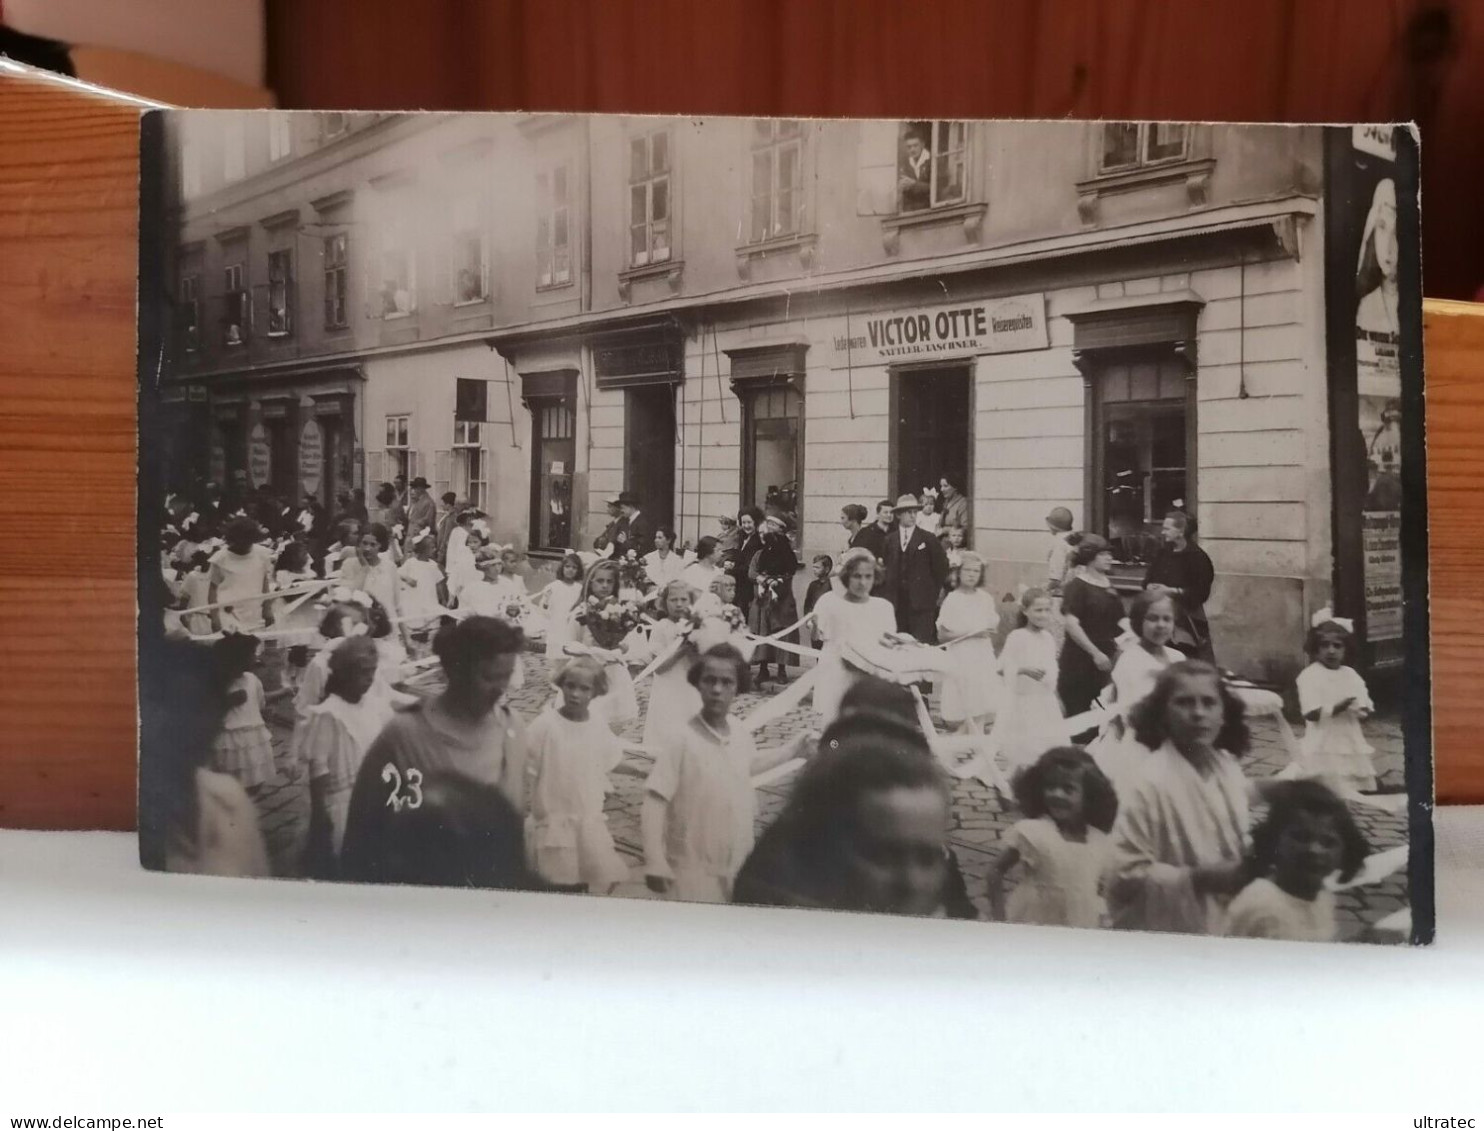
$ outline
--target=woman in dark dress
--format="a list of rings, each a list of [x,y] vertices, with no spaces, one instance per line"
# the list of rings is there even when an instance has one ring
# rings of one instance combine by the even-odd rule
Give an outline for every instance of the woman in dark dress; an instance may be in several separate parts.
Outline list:
[[[1088,711],[1104,686],[1108,683],[1117,652],[1116,638],[1121,634],[1119,622],[1125,615],[1122,599],[1108,577],[1113,558],[1109,543],[1100,536],[1088,534],[1075,547],[1071,558],[1076,573],[1064,587],[1061,611],[1065,621],[1066,635],[1059,661],[1058,691],[1065,715],[1071,717]]]
[[[1146,572],[1143,588],[1163,592],[1174,597],[1176,608],[1176,631],[1170,645],[1189,657],[1215,663],[1209,627],[1204,605],[1209,598],[1214,578],[1214,565],[1203,549],[1195,544],[1196,523],[1194,518],[1185,512],[1173,509],[1164,519],[1161,531],[1163,545]]]
[[[740,541],[737,549],[726,566],[726,571],[733,576],[736,586],[735,604],[745,614],[750,614],[754,591],[752,560],[762,548],[761,525],[765,516],[760,508],[751,505],[739,512],[738,518]]]
[[[750,572],[753,586],[753,599],[748,615],[749,629],[758,636],[768,636],[795,623],[799,618],[793,585],[800,563],[787,535],[787,519],[780,516],[768,516],[762,525],[760,550],[752,559]],[[786,682],[790,654],[767,645],[760,645],[755,654],[759,667],[757,681],[758,685],[770,678],[768,672],[770,662],[777,665],[779,682]],[[787,643],[798,643],[798,635],[796,631],[780,639]]]

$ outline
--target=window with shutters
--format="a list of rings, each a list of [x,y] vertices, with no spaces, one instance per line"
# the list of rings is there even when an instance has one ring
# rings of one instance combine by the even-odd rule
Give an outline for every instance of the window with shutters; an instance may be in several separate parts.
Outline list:
[[[575,396],[540,396],[529,399],[532,427],[532,459],[530,532],[531,548],[553,550],[568,548],[572,546],[572,478],[576,452],[575,435]]]
[[[399,476],[409,480],[417,474],[415,455],[411,449],[410,438],[410,415],[398,415],[386,417],[385,466],[382,473],[392,478]]]
[[[570,183],[569,166],[563,163],[537,173],[537,279],[539,288],[565,286],[572,282]]]
[[[488,510],[488,457],[484,447],[483,423],[477,421],[455,420],[452,459],[452,489],[462,501],[483,510]]]
[[[246,282],[245,263],[235,262],[227,265],[224,269],[224,322],[223,326],[224,342],[227,346],[240,346],[246,342],[249,330],[250,304]]]
[[[326,329],[344,329],[348,324],[348,234],[342,233],[325,237],[323,244],[324,268],[324,323]]]
[[[670,261],[672,248],[671,183],[671,133],[667,128],[633,136],[630,140],[629,186],[630,267],[640,267]]]
[[[757,119],[752,123],[750,153],[750,242],[760,242],[798,234],[801,222],[803,179],[802,169],[804,141],[802,125],[797,119]]]
[[[267,332],[270,337],[281,337],[289,335],[292,329],[292,255],[289,248],[271,252],[268,257],[268,273],[269,277],[268,292]]]

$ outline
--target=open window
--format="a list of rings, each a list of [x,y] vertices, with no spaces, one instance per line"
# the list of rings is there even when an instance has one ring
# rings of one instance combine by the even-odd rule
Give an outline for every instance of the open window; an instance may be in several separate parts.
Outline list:
[[[901,121],[898,132],[898,211],[912,212],[965,203],[967,199],[968,125],[966,121],[936,120]]]
[[[288,336],[292,330],[292,253],[289,248],[270,252],[268,259],[268,272],[269,276],[268,293],[267,332],[270,337]]]

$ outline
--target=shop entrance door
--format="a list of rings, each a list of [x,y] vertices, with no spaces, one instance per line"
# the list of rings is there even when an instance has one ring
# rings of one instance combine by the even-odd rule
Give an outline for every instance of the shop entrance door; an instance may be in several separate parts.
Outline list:
[[[675,403],[675,386],[665,383],[630,388],[626,391],[625,430],[625,489],[637,497],[641,511],[650,521],[650,528],[657,526],[673,527],[674,516],[676,424]],[[641,555],[653,549],[652,545],[636,549]]]
[[[971,365],[946,367],[903,369],[891,373],[890,396],[892,417],[891,464],[888,494],[893,498],[902,493],[920,495],[924,487],[938,488],[940,479],[945,478],[972,501],[973,495],[970,479],[972,434]]]

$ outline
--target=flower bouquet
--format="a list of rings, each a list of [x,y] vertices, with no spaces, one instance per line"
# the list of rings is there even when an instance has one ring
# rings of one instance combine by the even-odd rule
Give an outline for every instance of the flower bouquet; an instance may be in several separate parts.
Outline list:
[[[618,559],[619,571],[619,589],[641,594],[648,590],[651,586],[643,561],[632,549]]]
[[[598,647],[611,650],[617,649],[623,641],[640,623],[640,611],[636,602],[610,597],[604,599],[592,596],[574,612],[574,620],[589,631]]]

